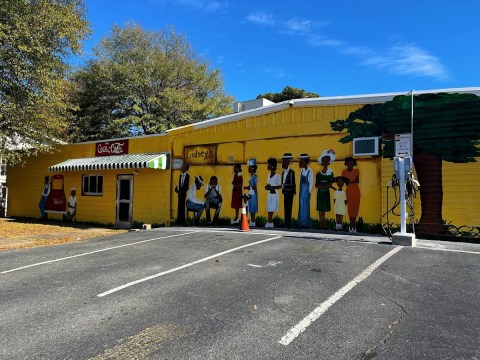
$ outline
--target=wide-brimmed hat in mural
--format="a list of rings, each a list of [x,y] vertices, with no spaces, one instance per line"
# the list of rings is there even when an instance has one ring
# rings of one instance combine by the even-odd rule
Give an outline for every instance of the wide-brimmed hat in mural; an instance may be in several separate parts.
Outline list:
[[[197,181],[202,185],[204,185],[203,178],[200,174],[199,176],[195,176],[195,180]]]
[[[336,157],[335,153],[333,149],[328,149],[330,150],[324,150],[321,155],[320,155],[318,159],[318,163],[322,164],[322,158],[326,157],[327,155],[330,159],[330,163],[334,161],[335,161]]]

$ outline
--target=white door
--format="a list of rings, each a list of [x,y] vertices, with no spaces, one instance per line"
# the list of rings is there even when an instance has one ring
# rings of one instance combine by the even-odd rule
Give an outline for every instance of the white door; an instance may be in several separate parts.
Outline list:
[[[117,185],[116,208],[116,221],[115,225],[118,227],[127,228],[132,226],[133,216],[133,175],[117,175]]]

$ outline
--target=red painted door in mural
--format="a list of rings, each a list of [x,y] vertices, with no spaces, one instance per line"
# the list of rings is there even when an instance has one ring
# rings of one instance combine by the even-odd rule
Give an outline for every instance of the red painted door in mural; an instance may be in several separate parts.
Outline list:
[[[45,210],[46,212],[55,213],[64,213],[66,210],[66,196],[64,190],[64,176],[59,174],[55,174],[50,179],[50,192],[46,199]]]

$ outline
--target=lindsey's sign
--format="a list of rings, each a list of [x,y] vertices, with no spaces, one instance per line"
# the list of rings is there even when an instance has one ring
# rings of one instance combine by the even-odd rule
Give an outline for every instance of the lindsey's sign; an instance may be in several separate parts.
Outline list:
[[[104,156],[119,155],[128,154],[128,140],[121,140],[117,141],[111,141],[96,143],[95,156]]]
[[[206,165],[215,164],[216,160],[216,145],[201,145],[197,146],[184,147],[184,157],[187,162],[191,164]]]

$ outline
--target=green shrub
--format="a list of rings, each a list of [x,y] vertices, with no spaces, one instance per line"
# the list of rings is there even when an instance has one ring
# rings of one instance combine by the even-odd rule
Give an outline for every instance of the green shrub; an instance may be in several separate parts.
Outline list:
[[[264,227],[267,222],[267,218],[262,216],[256,216],[255,222],[257,227],[259,228]]]

